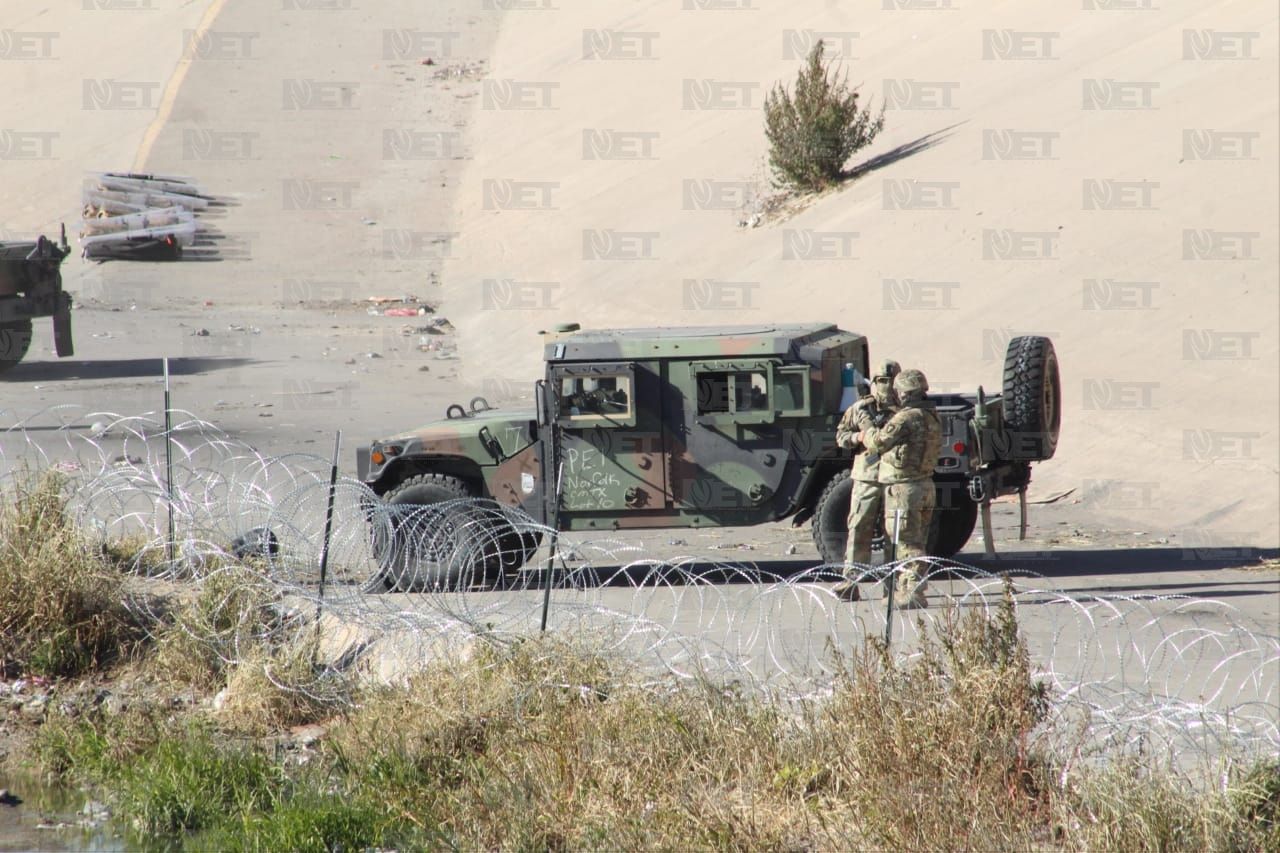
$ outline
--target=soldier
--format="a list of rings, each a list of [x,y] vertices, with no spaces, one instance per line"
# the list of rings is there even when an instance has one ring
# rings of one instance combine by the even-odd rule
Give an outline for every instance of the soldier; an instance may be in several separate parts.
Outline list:
[[[924,582],[917,583],[916,558],[924,556],[931,517],[936,499],[932,475],[941,451],[941,426],[934,407],[923,397],[928,389],[927,379],[921,371],[909,368],[898,375],[894,383],[902,408],[882,427],[873,427],[860,433],[859,439],[871,454],[880,455],[879,482],[886,487],[884,503],[885,531],[892,536],[895,510],[902,510],[898,530],[899,547],[895,559],[908,559],[898,575],[899,606],[906,609],[927,607]]]
[[[871,558],[871,546],[877,519],[881,516],[884,488],[878,480],[878,463],[857,441],[858,433],[885,424],[898,409],[898,399],[892,383],[901,370],[898,362],[887,360],[878,364],[871,378],[871,393],[862,397],[846,410],[837,429],[836,445],[858,451],[854,457],[851,474],[853,486],[848,517],[848,535],[844,568],[844,580],[832,589],[842,600],[855,601],[861,599],[856,580],[858,574],[857,565],[867,565]]]

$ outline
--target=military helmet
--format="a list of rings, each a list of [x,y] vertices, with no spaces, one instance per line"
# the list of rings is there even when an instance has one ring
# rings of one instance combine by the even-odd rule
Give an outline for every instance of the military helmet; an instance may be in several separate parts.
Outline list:
[[[886,359],[872,364],[871,381],[884,377],[891,379],[897,377],[901,370],[899,363],[895,361]]]
[[[910,369],[899,372],[895,380],[895,388],[899,393],[904,395],[913,392],[924,393],[928,391],[929,387],[927,379],[923,372],[917,369]]]

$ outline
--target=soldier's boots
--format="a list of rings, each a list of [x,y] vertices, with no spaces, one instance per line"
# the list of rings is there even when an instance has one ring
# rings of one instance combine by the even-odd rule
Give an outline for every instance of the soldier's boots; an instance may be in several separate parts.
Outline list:
[[[897,588],[895,592],[895,603],[899,610],[907,610],[924,609],[928,608],[928,602],[926,596],[927,582],[919,581],[915,571],[905,571],[899,575]]]
[[[858,586],[856,582],[852,580],[844,580],[834,586],[832,590],[838,599],[843,601],[856,602],[861,599],[861,594]]]

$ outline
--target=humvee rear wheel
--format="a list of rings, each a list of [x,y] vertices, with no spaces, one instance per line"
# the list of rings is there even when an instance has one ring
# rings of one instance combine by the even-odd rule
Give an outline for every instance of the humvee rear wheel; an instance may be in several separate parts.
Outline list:
[[[1011,445],[1015,450],[1010,461],[1030,461],[1051,459],[1055,452],[1059,436],[1061,416],[1061,390],[1058,363],[1052,342],[1046,337],[1022,336],[1011,339],[1007,349],[1003,375],[1003,412],[1005,425],[1008,431],[1015,434]]]
[[[835,475],[823,490],[816,503],[812,520],[812,534],[815,544],[824,564],[843,564],[848,536],[848,517],[853,487],[850,471],[846,469]]]
[[[33,337],[32,324],[30,320],[22,320],[14,322],[0,324],[0,372],[7,371],[20,363],[28,352]]]
[[[500,533],[487,511],[461,501],[475,497],[468,485],[458,478],[439,474],[421,474],[407,479],[383,497],[389,511],[384,523],[375,523],[372,546],[377,568],[366,587],[371,591],[454,591],[493,583],[502,572]]]
[[[975,527],[978,513],[978,506],[969,496],[963,483],[952,483],[938,482],[937,487],[937,499],[930,525],[927,553],[934,557],[949,558],[960,552],[967,543]]]
[[[932,556],[951,558],[966,545],[976,524],[978,507],[969,497],[962,483],[937,483],[937,502],[930,524],[930,532],[926,550]],[[812,533],[815,544],[825,564],[843,564],[848,536],[848,515],[853,486],[849,470],[845,470],[834,476],[818,499],[812,519]],[[877,536],[873,543],[873,551],[882,549],[885,541],[883,521],[877,524]]]

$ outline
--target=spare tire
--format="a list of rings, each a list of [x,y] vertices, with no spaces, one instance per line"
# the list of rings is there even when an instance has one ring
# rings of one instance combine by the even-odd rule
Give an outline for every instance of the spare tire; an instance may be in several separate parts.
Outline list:
[[[1003,417],[1008,451],[1001,456],[1012,461],[1034,461],[1052,459],[1058,442],[1061,417],[1061,388],[1058,363],[1052,342],[1048,338],[1035,336],[1018,336],[1009,341],[1003,372]]]

